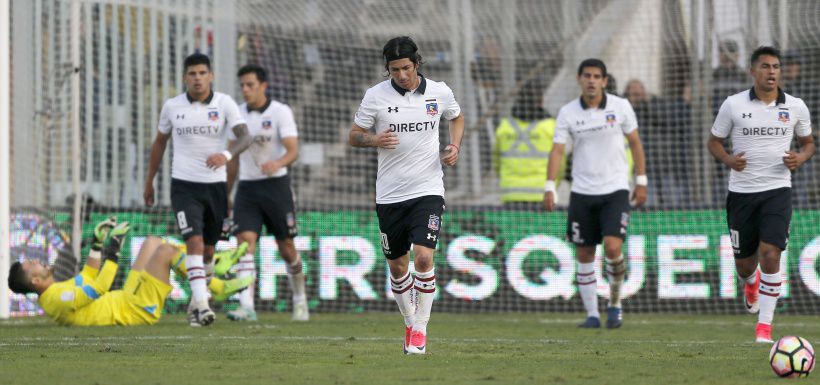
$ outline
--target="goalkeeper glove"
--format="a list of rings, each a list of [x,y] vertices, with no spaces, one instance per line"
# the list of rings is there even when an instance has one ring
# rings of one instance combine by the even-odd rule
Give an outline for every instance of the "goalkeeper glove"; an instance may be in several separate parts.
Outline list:
[[[100,222],[95,226],[93,235],[93,239],[91,249],[97,251],[101,251],[104,245],[106,239],[110,230],[117,225],[117,219],[114,215],[105,220]]]
[[[109,260],[117,264],[120,251],[124,243],[124,240],[130,230],[130,224],[126,221],[118,223],[118,224],[110,230],[104,244],[102,252],[104,260]]]

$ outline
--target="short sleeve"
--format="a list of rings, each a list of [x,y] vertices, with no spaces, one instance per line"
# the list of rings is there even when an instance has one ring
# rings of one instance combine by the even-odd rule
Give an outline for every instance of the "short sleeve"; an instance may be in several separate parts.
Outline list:
[[[622,131],[626,136],[632,132],[638,128],[638,124],[635,112],[631,105],[628,101],[624,100],[623,105],[624,120],[621,126]]]
[[[553,139],[553,143],[562,144],[566,144],[569,139],[570,135],[570,125],[566,117],[566,113],[562,107],[556,119],[556,125],[554,134]]]
[[[232,129],[238,125],[243,124],[247,124],[244,118],[241,114],[238,106],[233,99],[226,94],[222,101],[222,108],[225,114],[226,123],[225,126],[229,131],[232,137],[234,138]]]
[[[794,130],[795,134],[799,137],[804,137],[812,135],[811,121],[809,109],[801,99],[801,103],[796,107],[797,121]]]
[[[279,134],[280,138],[294,137],[298,137],[296,122],[291,108],[287,105],[283,105],[280,111],[279,118]]]
[[[158,126],[158,131],[163,134],[169,134],[172,129],[172,124],[169,115],[170,114],[168,102],[163,105],[160,115]]]
[[[442,114],[442,117],[447,120],[452,120],[456,118],[461,114],[461,110],[459,105],[455,99],[453,91],[444,83],[441,84],[446,88],[447,92],[447,97],[445,101],[444,110]]]
[[[373,89],[371,89],[366,92],[354,118],[354,123],[358,126],[365,129],[371,129],[375,126],[377,111],[377,107],[373,93]]]
[[[720,138],[724,138],[728,137],[733,127],[731,105],[728,99],[723,102],[720,108],[711,130],[711,134],[715,136]]]

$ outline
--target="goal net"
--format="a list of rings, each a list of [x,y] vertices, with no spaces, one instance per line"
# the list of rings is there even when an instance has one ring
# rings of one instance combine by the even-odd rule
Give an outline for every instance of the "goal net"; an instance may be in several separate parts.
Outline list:
[[[561,106],[579,95],[574,73],[583,58],[598,57],[608,65],[610,93],[626,97],[635,108],[648,163],[649,197],[646,206],[632,213],[624,247],[628,270],[623,292],[626,312],[738,313],[744,311],[725,219],[727,168],[715,162],[705,148],[714,116],[725,97],[750,87],[749,55],[759,45],[774,45],[783,49],[783,90],[806,101],[816,122],[820,111],[820,4],[812,0],[775,1],[533,0],[426,0],[407,2],[364,0],[232,0],[79,1],[80,99],[71,101],[70,1],[12,0],[11,261],[35,257],[57,265],[60,278],[70,278],[84,257],[75,258],[69,250],[80,245],[84,256],[94,223],[112,214],[133,224],[124,254],[132,258],[148,234],[180,240],[170,205],[171,144],[156,179],[157,206],[146,208],[141,197],[150,149],[163,101],[184,91],[182,59],[195,51],[211,55],[216,79],[214,87],[242,102],[235,71],[248,62],[262,65],[269,73],[269,96],[292,107],[299,130],[300,158],[290,169],[298,207],[296,247],[305,261],[310,309],[317,311],[394,310],[375,212],[376,150],[351,148],[346,139],[365,89],[387,78],[380,47],[394,35],[411,35],[425,60],[420,72],[431,79],[445,81],[454,91],[468,125],[458,166],[444,169],[447,206],[435,260],[438,283],[436,311],[582,311],[575,283],[574,248],[565,241],[567,200],[571,183],[571,160],[566,158],[559,184],[559,211],[545,213],[541,201],[549,121]],[[815,314],[820,310],[820,161],[815,158],[793,173],[793,215],[788,249],[781,255],[784,284],[778,309],[784,313]],[[285,268],[272,235],[264,233],[259,241],[255,295],[258,310],[288,311],[291,303]],[[10,294],[12,316],[39,314],[35,297]],[[188,298],[187,284],[176,280],[166,309],[183,312]],[[605,298],[609,290],[598,263],[598,293]],[[71,154],[72,130],[80,130],[81,151]],[[79,103],[80,125],[71,127],[72,103]],[[82,216],[72,216],[72,203],[81,194]],[[73,170],[80,170],[80,186],[71,185]],[[450,139],[444,123],[440,135],[443,145]],[[74,222],[81,223],[82,234],[71,234]]]

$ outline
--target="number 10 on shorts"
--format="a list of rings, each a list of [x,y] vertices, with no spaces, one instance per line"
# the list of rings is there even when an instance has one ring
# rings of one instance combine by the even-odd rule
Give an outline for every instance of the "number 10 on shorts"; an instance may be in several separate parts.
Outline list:
[[[738,250],[740,246],[739,241],[739,232],[736,230],[730,229],[730,236],[732,247]]]

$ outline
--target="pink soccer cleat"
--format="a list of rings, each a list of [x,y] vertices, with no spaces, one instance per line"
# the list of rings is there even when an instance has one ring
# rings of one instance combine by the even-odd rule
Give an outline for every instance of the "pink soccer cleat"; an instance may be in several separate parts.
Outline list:
[[[410,338],[410,342],[407,348],[407,354],[426,354],[426,338],[425,334],[420,331],[415,331],[415,330],[411,332]]]
[[[760,274],[760,270],[755,271],[755,282],[752,284],[744,284],[744,303],[748,312],[754,314],[759,312],[759,305],[758,301],[759,297]]]
[[[771,325],[762,323],[758,323],[755,331],[756,335],[756,342],[761,343],[773,343],[771,336],[772,329]]]

